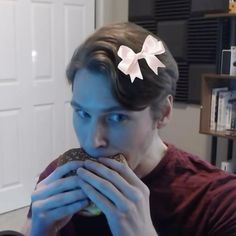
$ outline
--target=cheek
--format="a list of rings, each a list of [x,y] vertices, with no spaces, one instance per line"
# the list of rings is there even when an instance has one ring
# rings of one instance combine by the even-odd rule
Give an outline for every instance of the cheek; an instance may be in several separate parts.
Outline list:
[[[135,134],[134,133],[134,129],[130,128],[129,126],[125,126],[125,127],[114,128],[114,127],[109,129],[109,138],[112,142],[114,141],[119,144],[122,144],[129,143],[131,139],[132,140]]]
[[[152,140],[155,132],[156,131],[147,126],[138,126],[138,128],[135,128],[130,131],[127,135],[128,138],[126,139],[127,143],[126,145],[128,149],[128,151],[134,155],[140,154],[145,152],[148,148]]]
[[[130,152],[134,149],[135,149],[137,145],[136,144],[138,138],[139,140],[139,137],[136,137],[139,135],[136,128],[128,126],[129,127],[123,127],[119,129],[115,130],[111,130],[109,135],[109,139],[111,146],[113,146],[115,149],[120,150],[125,154],[131,153]]]

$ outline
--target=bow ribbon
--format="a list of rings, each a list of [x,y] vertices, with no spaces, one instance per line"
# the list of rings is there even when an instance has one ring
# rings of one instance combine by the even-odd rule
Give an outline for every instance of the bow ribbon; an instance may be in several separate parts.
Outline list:
[[[136,77],[142,80],[143,80],[143,78],[139,65],[138,60],[144,58],[146,61],[148,65],[153,71],[157,76],[158,74],[158,67],[165,67],[165,65],[154,55],[159,55],[164,53],[165,49],[162,42],[157,40],[157,39],[150,35],[148,35],[145,40],[143,44],[142,49],[140,52],[136,54],[132,49],[124,45],[119,46],[118,55],[122,60],[118,65],[119,70],[121,70],[124,74],[128,75],[129,73],[132,84]]]

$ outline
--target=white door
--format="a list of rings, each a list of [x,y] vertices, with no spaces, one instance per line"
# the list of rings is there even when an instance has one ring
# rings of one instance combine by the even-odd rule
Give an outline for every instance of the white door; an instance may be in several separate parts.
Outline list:
[[[69,148],[78,146],[72,126],[72,117],[70,105],[71,89],[65,78],[65,69],[74,50],[88,35],[94,31],[95,0],[0,0],[0,213],[19,208],[30,203],[30,196],[39,173],[57,156]]]

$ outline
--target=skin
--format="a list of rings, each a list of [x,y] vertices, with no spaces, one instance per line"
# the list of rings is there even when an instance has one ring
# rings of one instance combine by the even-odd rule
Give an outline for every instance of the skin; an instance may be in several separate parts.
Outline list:
[[[48,177],[38,184],[36,189],[32,196],[32,221],[28,221],[24,231],[29,235],[56,235],[57,231],[65,225],[75,213],[88,204],[88,199],[92,200],[105,215],[108,221],[109,226],[114,236],[122,235],[126,236],[135,235],[157,235],[153,226],[150,214],[149,197],[149,188],[139,179],[150,173],[160,161],[164,155],[167,148],[158,135],[158,129],[164,127],[169,121],[172,109],[172,96],[167,96],[167,104],[162,116],[159,120],[153,121],[149,107],[141,111],[130,111],[125,109],[116,101],[111,92],[111,85],[108,78],[102,74],[82,69],[76,73],[73,88],[73,95],[71,103],[74,110],[73,117],[74,128],[81,145],[87,153],[96,158],[98,158],[99,162],[89,161],[68,163],[57,169]],[[121,153],[125,156],[127,164],[119,163],[106,157],[117,153]],[[73,169],[77,169],[77,176],[62,179],[61,177],[67,172]]]

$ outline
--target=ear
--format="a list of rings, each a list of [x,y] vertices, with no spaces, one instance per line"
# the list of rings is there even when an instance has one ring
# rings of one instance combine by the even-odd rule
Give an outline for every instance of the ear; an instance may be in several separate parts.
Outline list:
[[[172,95],[168,95],[166,98],[166,104],[164,108],[163,109],[161,117],[157,120],[157,128],[160,129],[166,126],[169,122],[172,116],[173,106],[173,97]]]

